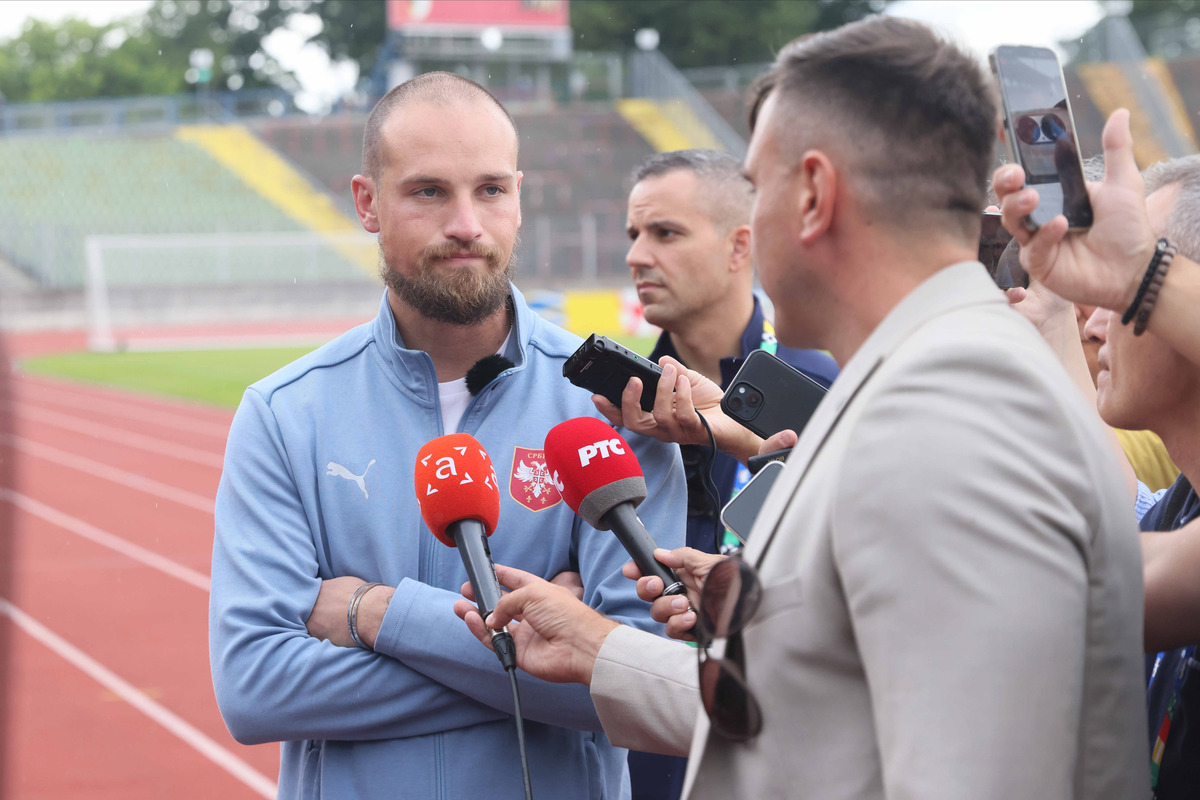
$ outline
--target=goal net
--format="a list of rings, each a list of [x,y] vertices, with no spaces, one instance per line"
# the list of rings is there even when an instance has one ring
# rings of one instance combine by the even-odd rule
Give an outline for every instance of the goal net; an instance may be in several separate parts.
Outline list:
[[[364,232],[286,232],[242,234],[167,234],[88,237],[85,244],[87,328],[89,348],[97,352],[124,349],[161,349],[179,344],[169,331],[190,329],[189,339],[201,342],[205,324],[241,324],[292,319],[373,314],[379,298],[377,238]],[[263,331],[284,330],[286,326],[266,324]],[[245,344],[262,344],[251,336]]]

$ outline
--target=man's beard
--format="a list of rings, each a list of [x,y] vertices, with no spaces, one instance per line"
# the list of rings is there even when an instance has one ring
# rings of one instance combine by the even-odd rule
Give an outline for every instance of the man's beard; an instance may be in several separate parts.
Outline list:
[[[411,278],[389,267],[381,246],[380,276],[388,287],[404,302],[426,318],[434,321],[466,326],[479,325],[502,309],[510,294],[510,282],[515,272],[515,250],[501,270],[502,251],[498,248],[477,243],[466,245],[450,243],[444,246],[427,248],[418,257],[416,275]],[[482,273],[471,268],[439,270],[439,259],[469,251],[471,255],[485,259],[488,267]]]

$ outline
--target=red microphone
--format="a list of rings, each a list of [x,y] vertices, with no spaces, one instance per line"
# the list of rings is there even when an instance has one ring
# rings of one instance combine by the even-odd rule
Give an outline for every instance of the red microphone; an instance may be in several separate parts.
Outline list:
[[[454,522],[473,519],[483,525],[488,536],[493,533],[499,518],[500,502],[497,478],[490,458],[480,443],[470,434],[456,433],[439,437],[426,443],[418,453],[415,469],[415,488],[422,517],[433,534],[448,547],[458,546],[447,530]]]
[[[647,491],[642,471],[633,450],[612,427],[595,418],[581,417],[562,422],[548,432],[544,446],[546,463],[563,498],[578,515],[598,530],[612,530],[645,576],[655,575],[664,581],[664,594],[683,594],[687,589],[673,571],[653,558],[654,542],[636,514],[636,505],[646,498]]]
[[[486,620],[495,608],[501,595],[487,541],[498,523],[500,504],[497,478],[489,456],[478,441],[469,434],[456,433],[439,437],[426,443],[419,451],[415,467],[415,490],[422,517],[432,533],[444,544],[458,549],[474,593],[481,617]],[[510,667],[500,647],[496,649],[505,667]],[[495,637],[508,633],[493,632],[493,643],[498,644]]]

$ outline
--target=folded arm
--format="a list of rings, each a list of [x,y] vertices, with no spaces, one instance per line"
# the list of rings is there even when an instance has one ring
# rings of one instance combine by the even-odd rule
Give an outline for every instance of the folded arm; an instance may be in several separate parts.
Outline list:
[[[512,712],[512,699],[508,679],[493,654],[480,647],[473,634],[455,617],[454,604],[460,594],[405,580],[392,598],[375,646],[380,651],[474,699],[505,712]],[[650,607],[637,596],[635,583],[621,573],[628,556],[613,533],[593,529],[575,517],[574,531],[555,531],[553,535],[574,536],[577,563],[583,586],[583,602],[611,621],[661,634],[662,628],[651,618]],[[654,539],[668,548],[683,544],[686,490],[678,450],[639,436],[631,441],[646,478],[648,495],[637,511]],[[584,730],[603,730],[586,686],[549,683],[518,671],[523,711],[528,719]]]
[[[504,714],[387,657],[360,649],[348,650],[309,636],[306,626],[322,584],[311,524],[291,475],[281,437],[270,409],[256,391],[249,389],[234,420],[227,447],[225,470],[218,491],[210,605],[210,654],[214,686],[220,709],[233,736],[244,743],[305,739],[378,739],[420,735],[502,719]]]

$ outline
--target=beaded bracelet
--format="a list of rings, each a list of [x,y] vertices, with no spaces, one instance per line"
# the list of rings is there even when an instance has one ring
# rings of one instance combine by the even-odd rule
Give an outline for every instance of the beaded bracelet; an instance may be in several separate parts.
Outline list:
[[[361,584],[354,593],[349,604],[347,614],[347,620],[349,632],[353,640],[358,647],[368,650],[374,650],[360,639],[357,629],[357,611],[362,599],[373,588],[384,584],[374,582]]]
[[[1169,268],[1177,251],[1176,245],[1169,243],[1164,251],[1136,316],[1136,320],[1133,332],[1135,336],[1141,336],[1145,331],[1150,314],[1153,309],[1166,277]]]
[[[1133,320],[1147,293],[1150,284],[1157,271],[1164,254],[1171,245],[1166,238],[1161,238],[1157,241],[1154,253],[1144,275],[1134,299],[1122,316],[1121,323],[1126,326]]]

